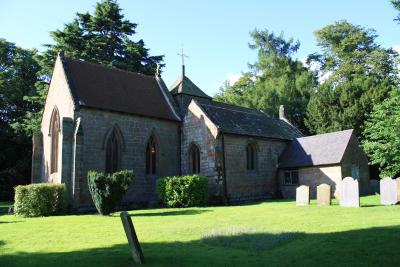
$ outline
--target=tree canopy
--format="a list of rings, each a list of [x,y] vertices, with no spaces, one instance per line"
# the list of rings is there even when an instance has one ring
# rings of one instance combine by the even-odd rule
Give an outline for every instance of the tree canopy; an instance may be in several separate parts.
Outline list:
[[[344,21],[340,21],[316,31],[317,44],[322,50],[321,54],[316,53],[309,56],[307,62],[317,67],[316,72],[319,77],[325,77],[324,81],[320,82],[316,91],[312,93],[307,109],[307,117],[305,123],[311,133],[322,133],[339,130],[354,128],[359,137],[366,117],[371,111],[374,104],[381,102],[398,83],[397,76],[396,61],[397,53],[392,49],[381,48],[375,41],[377,36],[374,30],[364,28]]]
[[[381,169],[381,177],[397,177],[400,173],[400,94],[400,90],[397,88],[391,92],[390,96],[381,103],[377,103],[365,124],[365,128],[363,133],[365,137],[363,144],[363,148],[369,156],[372,164],[376,164]]]
[[[115,0],[104,0],[97,3],[93,14],[78,12],[72,22],[65,24],[64,28],[55,30],[50,33],[55,44],[46,44],[47,50],[43,56],[43,63],[47,67],[46,71],[50,74],[53,67],[55,57],[58,51],[63,50],[66,56],[78,59],[81,59],[111,67],[152,75],[155,73],[157,64],[161,64],[163,60],[163,56],[150,56],[143,40],[134,41],[130,38],[136,33],[137,24],[129,21],[125,19],[121,9]]]
[[[13,195],[13,187],[18,184],[23,184],[29,182],[30,173],[31,141],[29,137],[22,132],[15,133],[11,125],[19,123],[26,112],[35,112],[40,108],[37,104],[24,101],[24,96],[32,96],[36,94],[36,89],[35,84],[37,80],[36,74],[41,69],[35,59],[36,51],[23,49],[8,41],[0,38],[0,149],[0,199],[11,199]]]
[[[300,46],[299,41],[294,41],[293,38],[286,40],[283,34],[277,35],[267,30],[262,31],[256,30],[251,33],[253,43],[249,45],[251,49],[256,50],[258,54],[258,61],[250,65],[250,71],[246,73],[233,85],[225,84],[221,89],[220,93],[216,96],[216,100],[254,108],[264,111],[277,117],[279,105],[285,105],[286,114],[289,120],[296,126],[304,132],[307,132],[303,121],[310,95],[315,84],[315,76],[303,66],[302,62],[291,57],[296,53]]]

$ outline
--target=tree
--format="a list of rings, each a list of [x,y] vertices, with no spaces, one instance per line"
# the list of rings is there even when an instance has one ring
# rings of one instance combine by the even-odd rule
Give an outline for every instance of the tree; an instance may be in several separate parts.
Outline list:
[[[37,84],[37,95],[26,97],[26,101],[32,103],[36,103],[43,107],[47,93],[48,85],[57,53],[62,49],[67,57],[85,60],[111,67],[151,75],[155,73],[157,64],[162,63],[164,56],[150,56],[143,40],[135,42],[131,38],[136,32],[137,24],[131,22],[125,19],[118,4],[115,0],[104,0],[96,4],[93,14],[87,13],[77,13],[72,22],[65,24],[63,29],[51,32],[54,44],[46,44],[47,50],[37,57],[42,68],[39,74],[40,80]],[[33,113],[27,112],[18,129],[27,129],[30,131],[38,131],[42,112]]]
[[[300,46],[299,41],[294,41],[293,39],[285,40],[283,33],[276,35],[272,32],[255,30],[250,34],[254,42],[248,46],[252,49],[258,51],[258,60],[254,64],[250,65],[250,72],[246,73],[238,82],[231,86],[223,86],[216,98],[217,100],[262,110],[277,117],[279,105],[285,105],[286,114],[289,120],[303,132],[307,132],[303,119],[305,114],[310,95],[315,85],[315,78],[312,72],[308,71],[300,61],[292,58]]]
[[[307,109],[307,117],[305,123],[311,133],[322,133],[339,130],[354,128],[359,137],[366,117],[371,111],[374,104],[381,102],[398,83],[396,64],[396,59],[398,55],[394,50],[381,48],[375,41],[377,36],[374,30],[364,28],[360,26],[353,25],[345,21],[341,21],[325,27],[315,33],[318,45],[322,49],[322,54],[313,54],[309,56],[307,62],[317,67],[316,71],[319,77],[327,77],[325,81],[321,82],[316,91],[312,93]]]
[[[24,101],[24,96],[32,96],[36,94],[37,72],[41,69],[35,59],[36,51],[23,49],[1,38],[0,40],[0,139],[0,199],[4,199],[11,200],[13,196],[13,187],[18,184],[28,183],[30,179],[30,174],[31,142],[30,138],[23,133],[15,133],[11,126],[20,123],[23,117],[26,112],[33,112],[39,108],[36,104]]]
[[[400,94],[400,90],[397,88],[391,92],[390,96],[381,103],[376,104],[373,110],[365,124],[365,128],[363,132],[365,139],[364,137],[363,147],[370,158],[372,163],[378,166],[381,172],[381,178],[389,176],[390,177],[395,177],[400,175]]]
[[[400,12],[400,0],[391,0],[391,2],[395,9]],[[398,21],[396,22],[400,24],[400,14],[393,20]]]

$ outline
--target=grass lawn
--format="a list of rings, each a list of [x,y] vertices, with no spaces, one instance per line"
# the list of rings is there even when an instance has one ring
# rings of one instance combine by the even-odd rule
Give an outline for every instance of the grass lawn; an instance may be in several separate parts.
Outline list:
[[[132,210],[133,220],[144,254],[147,266],[289,266],[400,266],[400,256],[398,250],[400,242],[400,206],[379,206],[379,196],[369,196],[361,198],[362,208],[341,208],[336,205],[328,207],[319,207],[315,205],[304,207],[296,207],[293,201],[269,201],[257,204],[240,206],[175,209]],[[133,265],[120,218],[117,213],[112,216],[103,217],[98,215],[81,215],[33,218],[23,218],[6,215],[0,215],[0,266],[129,266]]]

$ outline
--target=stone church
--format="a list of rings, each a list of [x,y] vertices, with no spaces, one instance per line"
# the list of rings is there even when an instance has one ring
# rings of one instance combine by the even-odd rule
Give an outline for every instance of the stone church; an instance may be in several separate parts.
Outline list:
[[[282,106],[278,119],[257,110],[216,102],[193,83],[185,74],[184,65],[181,77],[168,89],[159,75],[150,76],[107,67],[66,57],[60,52],[56,59],[41,124],[41,132],[33,137],[32,182],[65,183],[71,205],[78,209],[92,206],[92,202],[87,183],[87,174],[90,169],[109,173],[123,169],[133,170],[135,175],[133,182],[122,203],[144,205],[157,202],[156,180],[162,177],[186,174],[199,174],[209,178],[210,198],[219,193],[229,202],[277,197],[292,197],[296,187],[301,184],[309,185],[312,193],[314,187],[321,183],[332,184],[336,197],[340,194],[335,186],[346,176],[353,176],[360,180],[361,192],[366,192],[369,178],[368,162],[352,130],[306,137],[287,120]]]

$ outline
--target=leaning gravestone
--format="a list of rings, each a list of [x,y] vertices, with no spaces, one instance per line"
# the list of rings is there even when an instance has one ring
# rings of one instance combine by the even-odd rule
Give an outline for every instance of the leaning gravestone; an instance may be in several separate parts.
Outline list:
[[[310,195],[309,191],[309,187],[304,185],[302,185],[296,189],[296,205],[309,205],[310,198],[309,195]]]
[[[318,186],[317,187],[317,204],[320,205],[330,205],[331,203],[331,186],[327,184],[322,184]]]
[[[358,207],[360,206],[359,195],[359,185],[358,180],[354,179],[351,177],[347,177],[342,180],[340,188],[340,206],[345,207]]]
[[[380,182],[380,194],[381,204],[384,205],[395,205],[397,202],[398,197],[397,186],[397,181],[388,177],[387,178],[381,179]]]
[[[397,191],[397,201],[400,202],[400,177],[398,177],[397,179],[396,177]]]
[[[121,220],[126,234],[131,251],[132,255],[134,261],[139,264],[143,264],[144,262],[144,258],[138,239],[131,219],[131,215],[130,215],[125,211],[124,211],[120,213]]]

